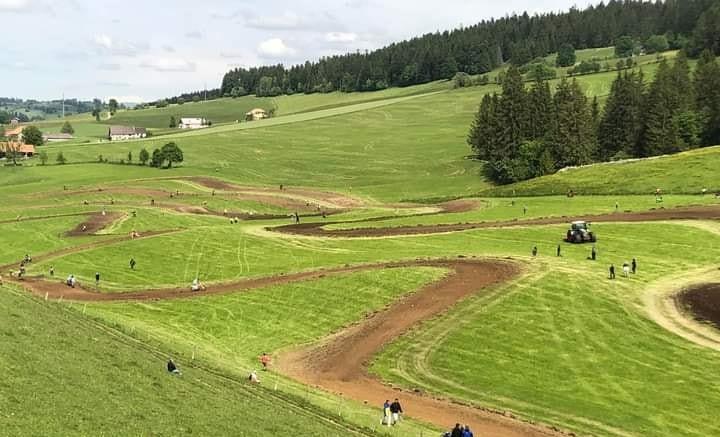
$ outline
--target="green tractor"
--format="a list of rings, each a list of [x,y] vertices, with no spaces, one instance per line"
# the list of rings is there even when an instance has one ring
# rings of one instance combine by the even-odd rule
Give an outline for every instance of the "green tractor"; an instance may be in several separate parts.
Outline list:
[[[568,230],[564,239],[564,241],[570,243],[579,244],[588,242],[592,243],[596,242],[596,237],[594,233],[588,228],[590,224],[584,221],[576,221],[571,223],[571,227]]]

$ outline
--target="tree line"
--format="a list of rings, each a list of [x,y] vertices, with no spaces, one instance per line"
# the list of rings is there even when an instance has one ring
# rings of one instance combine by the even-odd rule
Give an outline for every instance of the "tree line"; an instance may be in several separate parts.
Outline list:
[[[517,67],[510,67],[502,82],[502,93],[484,95],[468,136],[468,142],[477,158],[487,162],[485,169],[488,177],[498,183],[510,183],[553,173],[561,168],[611,160],[668,154],[703,146],[720,144],[720,65],[712,51],[704,50],[692,74],[686,55],[682,51],[672,64],[664,59],[659,65],[654,80],[648,83],[641,70],[619,70],[603,110],[599,108],[597,97],[589,101],[576,79],[562,78],[552,93],[549,83],[539,76],[528,90],[524,84],[521,72]]]
[[[630,41],[650,41],[650,46],[663,45],[658,36],[687,49],[691,55],[698,55],[703,48],[709,48],[720,54],[720,45],[715,37],[720,30],[720,7],[716,0],[670,0],[653,2],[630,0],[612,0],[583,10],[574,8],[565,13],[550,13],[531,16],[526,13],[482,22],[473,26],[429,34],[390,45],[371,52],[360,52],[328,57],[287,68],[281,65],[234,69],[225,74],[219,91],[213,90],[213,94],[236,97],[247,94],[270,96],[282,94],[342,91],[371,91],[394,86],[407,86],[443,79],[451,79],[458,71],[474,75],[488,72],[508,61],[515,65],[523,65],[535,59],[558,51],[564,47],[563,55],[569,46],[578,49],[604,47]],[[560,57],[565,66],[570,62],[566,57]]]

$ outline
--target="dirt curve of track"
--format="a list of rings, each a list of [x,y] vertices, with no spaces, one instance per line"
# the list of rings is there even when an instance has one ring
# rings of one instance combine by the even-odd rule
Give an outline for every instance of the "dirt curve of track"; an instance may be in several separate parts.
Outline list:
[[[425,266],[446,268],[450,272],[438,281],[427,285],[350,327],[314,345],[285,353],[278,360],[278,367],[281,372],[298,380],[361,402],[375,402],[400,397],[409,416],[446,428],[457,422],[470,424],[477,434],[502,437],[560,435],[561,431],[544,426],[527,423],[505,414],[393,388],[384,384],[367,373],[367,365],[373,356],[388,343],[423,321],[442,313],[472,294],[489,292],[495,286],[520,274],[519,264],[506,260],[441,259],[437,260],[417,260],[335,267],[210,285],[205,291],[193,293],[187,288],[152,289],[121,293],[101,293],[81,287],[71,288],[58,281],[50,281],[43,278],[9,279],[36,295],[47,298],[89,302],[130,301],[173,299],[238,292],[299,281],[316,279],[331,275],[377,269]],[[493,227],[543,225],[567,223],[566,216],[540,219],[385,228],[362,228],[342,230],[327,230],[322,227],[335,222],[300,224],[275,227],[268,230],[290,234],[323,237],[379,237],[443,233]],[[665,220],[720,219],[720,207],[687,207],[639,212],[572,217],[593,222],[632,222]],[[68,231],[67,236],[91,235],[109,225],[118,218],[117,214],[90,213],[87,221]],[[359,201],[330,193],[295,190],[290,194],[318,198],[339,208],[358,208]],[[438,212],[418,214],[423,215],[466,211],[476,207],[474,201],[456,201],[437,205]],[[121,237],[49,253],[44,256],[56,256],[102,245],[114,244],[127,238]],[[193,178],[193,182],[215,189],[231,191],[240,187],[207,178]],[[381,217],[356,221],[356,223],[383,220],[396,217]],[[149,237],[169,230],[144,234]],[[188,213],[200,213],[189,209]]]

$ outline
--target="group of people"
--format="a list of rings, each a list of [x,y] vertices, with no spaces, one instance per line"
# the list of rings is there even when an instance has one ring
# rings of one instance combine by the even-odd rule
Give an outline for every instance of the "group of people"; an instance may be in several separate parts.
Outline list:
[[[474,437],[473,433],[468,425],[462,426],[458,423],[456,423],[455,427],[450,431],[444,433],[442,437]]]
[[[637,263],[637,259],[634,257],[630,263],[624,261],[622,268],[622,272],[624,277],[629,277],[631,273],[636,275],[638,265]],[[616,277],[615,267],[612,263],[609,268],[609,279],[615,279]]]
[[[399,423],[403,410],[397,398],[396,397],[392,403],[388,400],[385,401],[383,405],[383,415],[381,423],[388,426],[393,426]]]

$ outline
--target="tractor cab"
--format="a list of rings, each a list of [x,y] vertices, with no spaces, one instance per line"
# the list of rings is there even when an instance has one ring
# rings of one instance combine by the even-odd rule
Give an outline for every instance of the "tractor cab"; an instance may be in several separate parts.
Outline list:
[[[583,221],[575,221],[571,223],[570,228],[567,232],[564,241],[571,243],[575,243],[596,242],[596,237],[594,233],[590,230],[590,223]]]

